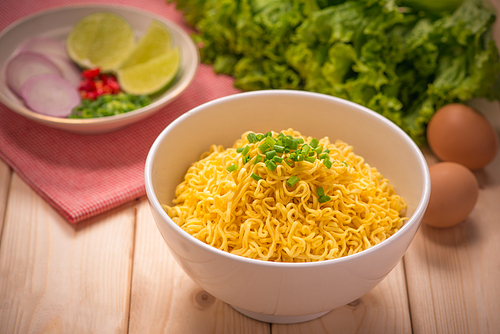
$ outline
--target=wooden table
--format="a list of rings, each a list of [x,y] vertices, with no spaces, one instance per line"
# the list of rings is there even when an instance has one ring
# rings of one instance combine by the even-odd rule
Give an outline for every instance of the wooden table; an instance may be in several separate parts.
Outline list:
[[[422,226],[404,258],[382,283],[360,299],[310,322],[290,325],[267,324],[243,316],[230,306],[206,293],[184,274],[169,252],[153,220],[147,199],[143,198],[83,223],[71,226],[0,159],[0,333],[271,333],[275,334],[324,333],[500,333],[500,153],[492,163],[475,174],[480,184],[480,195],[474,211],[464,222],[452,228],[438,229]],[[500,129],[500,109],[497,104],[489,107],[496,129]],[[437,162],[431,153],[424,151],[430,165]]]

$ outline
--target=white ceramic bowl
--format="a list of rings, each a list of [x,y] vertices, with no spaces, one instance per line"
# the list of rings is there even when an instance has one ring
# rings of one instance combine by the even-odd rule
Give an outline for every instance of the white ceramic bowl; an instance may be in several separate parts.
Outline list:
[[[419,149],[407,135],[392,123],[378,114],[356,104],[330,96],[308,92],[275,90],[242,93],[212,101],[193,109],[172,122],[157,138],[148,155],[145,168],[145,182],[147,194],[156,224],[177,262],[190,277],[209,293],[234,307],[242,313],[262,321],[278,323],[292,323],[313,319],[359,298],[376,286],[399,262],[418,230],[430,196],[430,181],[427,165]],[[341,139],[352,145],[356,154],[363,156],[370,165],[377,168],[394,186],[397,193],[405,198],[408,204],[409,221],[397,233],[380,244],[357,254],[333,260],[309,263],[276,263],[250,259],[230,254],[214,248],[190,236],[174,223],[163,210],[160,203],[172,204],[175,188],[192,162],[198,160],[201,153],[207,151],[211,144],[221,144],[228,148],[246,131],[265,133],[271,130],[280,131],[291,127],[307,136],[322,137],[327,136],[332,140]]]
[[[117,130],[132,124],[153,114],[171,102],[187,88],[195,77],[199,64],[199,52],[189,35],[180,27],[163,17],[133,7],[106,5],[79,5],[58,8],[35,14],[15,22],[0,33],[0,43],[0,101],[12,110],[23,116],[50,127],[56,128],[72,132],[89,134],[107,132]],[[64,41],[76,22],[87,15],[99,11],[112,12],[125,18],[132,26],[138,39],[144,34],[152,20],[155,19],[165,24],[171,33],[173,44],[179,46],[182,54],[181,66],[178,74],[168,89],[158,96],[154,96],[152,103],[145,107],[123,114],[106,117],[90,119],[67,119],[48,116],[34,112],[27,108],[22,100],[11,91],[6,83],[4,68],[8,61],[22,42],[31,37],[46,37]]]

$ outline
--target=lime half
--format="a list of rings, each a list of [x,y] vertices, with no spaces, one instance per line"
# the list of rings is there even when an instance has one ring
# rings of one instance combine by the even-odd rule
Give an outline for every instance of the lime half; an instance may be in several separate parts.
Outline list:
[[[153,20],[145,34],[141,38],[126,60],[120,67],[125,68],[133,66],[138,64],[147,62],[149,60],[169,51],[171,48],[171,38],[169,30],[161,23],[155,20]]]
[[[128,93],[138,95],[149,95],[157,92],[163,89],[173,81],[180,67],[180,51],[178,46],[169,51],[151,59],[143,63],[121,69],[117,73],[117,78],[120,85],[123,90]]]
[[[84,68],[91,68],[98,67],[103,71],[116,71],[123,62],[129,56],[135,45],[135,35],[132,27],[125,19],[118,15],[107,12],[98,12],[89,15],[78,21],[66,39],[66,45],[68,53],[71,59]]]

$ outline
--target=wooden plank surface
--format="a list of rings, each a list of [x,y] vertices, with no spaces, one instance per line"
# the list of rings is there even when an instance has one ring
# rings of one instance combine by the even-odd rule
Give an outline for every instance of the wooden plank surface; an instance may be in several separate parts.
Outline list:
[[[126,333],[128,328],[128,316],[134,223],[134,206],[112,211],[96,220],[92,220],[77,226],[70,225],[23,181],[15,173],[12,178],[0,247],[0,327],[4,333]]]
[[[272,334],[300,334],[305,333],[326,334],[352,334],[356,333],[389,334],[404,334],[411,333],[411,327],[403,262],[402,260],[389,275],[377,286],[363,297],[347,305],[332,311],[320,318],[315,320],[298,324],[284,325],[272,324]]]
[[[9,190],[10,186],[10,182],[12,173],[10,168],[4,161],[0,159],[0,241],[2,233],[5,211],[7,204]]]
[[[418,334],[447,333],[500,333],[500,228],[500,154],[497,154],[496,159],[484,169],[474,172],[480,186],[480,192],[477,204],[467,219],[454,227],[443,229],[422,226],[405,257],[406,270],[414,333]],[[430,166],[437,161],[427,155]]]
[[[232,308],[204,291],[186,275],[175,262],[154,222],[147,200],[143,199],[138,206],[137,225],[136,231],[130,315],[130,333],[188,333],[192,334],[217,333],[250,333],[260,334],[270,333],[270,325],[243,316]]]

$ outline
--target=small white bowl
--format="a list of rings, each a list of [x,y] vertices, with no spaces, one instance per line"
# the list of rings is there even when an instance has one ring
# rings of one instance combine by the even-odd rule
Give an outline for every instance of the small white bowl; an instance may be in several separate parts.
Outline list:
[[[291,323],[311,320],[361,297],[377,285],[399,262],[417,232],[427,205],[430,193],[430,182],[428,168],[422,153],[409,136],[385,118],[374,112],[351,102],[325,95],[298,91],[275,90],[242,93],[209,102],[186,113],[173,122],[161,133],[152,146],[147,158],[145,169],[145,182],[147,194],[156,224],[178,264],[199,286],[244,314],[258,320],[275,323]],[[397,193],[406,199],[410,219],[397,233],[381,243],[360,253],[337,259],[310,263],[277,263],[250,259],[230,254],[214,248],[190,236],[172,221],[161,207],[161,203],[172,204],[176,185],[181,182],[187,169],[212,144],[220,144],[229,147],[246,131],[265,133],[272,130],[279,131],[292,127],[304,135],[319,138],[327,136],[333,141],[340,139],[353,146],[355,153],[364,157],[366,162],[375,167],[393,184]]]
[[[191,38],[181,27],[161,16],[150,13],[137,8],[123,6],[101,5],[78,5],[54,9],[35,14],[15,22],[1,32],[0,37],[0,70],[0,101],[10,109],[25,117],[47,126],[72,132],[88,134],[109,132],[120,129],[145,118],[158,111],[176,98],[188,87],[195,77],[200,62],[198,50]],[[27,108],[22,100],[14,94],[6,84],[5,73],[5,66],[18,47],[27,39],[33,37],[45,37],[64,41],[76,22],[87,15],[100,11],[105,11],[117,14],[126,19],[132,26],[138,38],[144,34],[153,19],[160,21],[169,29],[172,37],[173,44],[179,46],[182,56],[180,70],[170,87],[159,96],[155,96],[151,104],[147,106],[127,113],[107,117],[88,119],[74,119],[51,117],[34,112]]]

